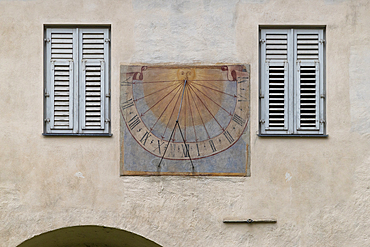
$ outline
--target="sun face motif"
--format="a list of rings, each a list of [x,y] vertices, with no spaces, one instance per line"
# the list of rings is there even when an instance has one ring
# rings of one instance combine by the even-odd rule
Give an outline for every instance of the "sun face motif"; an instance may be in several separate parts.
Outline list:
[[[194,160],[210,156],[222,152],[237,142],[244,130],[249,118],[249,75],[244,66],[236,65],[233,66],[132,66],[130,71],[121,76],[121,113],[129,131],[140,146],[155,156],[175,160],[188,160],[189,156]],[[178,120],[178,127],[174,126]]]

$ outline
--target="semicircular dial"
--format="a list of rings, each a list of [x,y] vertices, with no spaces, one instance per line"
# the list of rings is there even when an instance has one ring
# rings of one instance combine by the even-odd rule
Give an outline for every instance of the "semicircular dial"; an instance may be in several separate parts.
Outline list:
[[[249,74],[242,65],[232,65],[228,66],[133,66],[131,72],[126,73],[125,80],[120,83],[125,90],[121,97],[121,113],[126,123],[128,129],[139,145],[152,154],[167,159],[182,160],[203,158],[224,151],[238,141],[246,126],[249,118]]]

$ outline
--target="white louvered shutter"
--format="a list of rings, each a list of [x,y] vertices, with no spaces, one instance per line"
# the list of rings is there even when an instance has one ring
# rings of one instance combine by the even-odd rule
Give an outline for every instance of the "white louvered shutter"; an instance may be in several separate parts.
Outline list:
[[[287,134],[291,132],[289,115],[292,110],[292,101],[290,95],[291,81],[289,80],[290,76],[289,69],[290,65],[289,60],[292,56],[291,31],[287,29],[275,30],[266,29],[261,31],[261,77],[262,75],[260,96],[261,102],[261,117],[260,121],[262,134]]]
[[[80,29],[79,32],[80,47],[79,45],[80,69],[80,105],[79,109],[80,115],[80,133],[108,133],[109,129],[108,111],[109,101],[108,74],[109,39],[108,29]]]
[[[68,134],[77,132],[77,108],[75,108],[75,101],[77,96],[76,85],[77,80],[76,76],[77,66],[76,62],[77,54],[77,50],[76,46],[77,42],[77,33],[75,29],[57,29],[49,28],[47,30],[45,42],[46,42],[46,74],[45,97],[45,104],[46,108],[45,117],[45,133],[60,133]]]
[[[324,105],[323,88],[323,30],[299,30],[294,30],[294,43],[295,50],[294,54],[295,66],[295,73],[294,77],[295,83],[295,116],[294,120],[295,132],[298,134],[323,134],[324,125],[323,116],[323,107]]]

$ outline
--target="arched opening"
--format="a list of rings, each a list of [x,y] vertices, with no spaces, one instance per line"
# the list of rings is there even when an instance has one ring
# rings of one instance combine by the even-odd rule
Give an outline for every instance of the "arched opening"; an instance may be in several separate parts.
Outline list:
[[[70,246],[77,247],[161,247],[161,246],[152,241],[134,233],[119,229],[101,226],[74,226],[72,227],[66,227],[47,232],[33,237],[21,243],[18,247],[66,247]]]

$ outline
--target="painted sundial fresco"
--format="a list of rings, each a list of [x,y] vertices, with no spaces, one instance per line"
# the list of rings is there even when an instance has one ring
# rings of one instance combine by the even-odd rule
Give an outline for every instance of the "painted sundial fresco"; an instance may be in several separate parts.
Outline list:
[[[249,105],[250,101],[249,92],[249,66],[242,65],[187,66],[161,65],[121,65],[120,84],[121,144],[121,175],[196,175],[231,176],[249,176]]]

